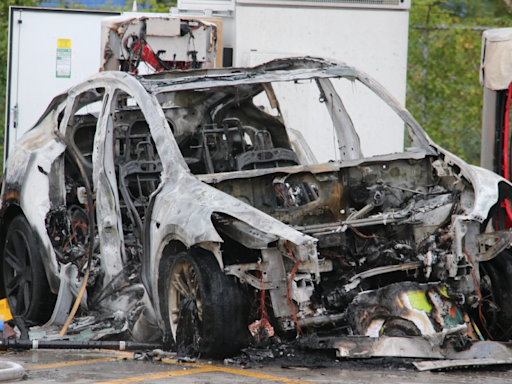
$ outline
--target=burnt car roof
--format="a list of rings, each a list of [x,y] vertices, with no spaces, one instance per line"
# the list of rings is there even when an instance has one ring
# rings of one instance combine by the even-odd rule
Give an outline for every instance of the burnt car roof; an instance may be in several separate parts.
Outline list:
[[[261,65],[249,68],[205,69],[196,69],[184,71],[170,71],[138,77],[139,82],[145,87],[148,92],[156,93],[160,92],[209,88],[236,85],[264,83],[276,81],[284,81],[319,78],[345,77],[354,80],[360,76],[367,77],[364,73],[343,63],[334,62],[306,57],[301,58],[277,59]]]
[[[234,80],[248,76],[255,78],[269,72],[284,71],[309,70],[326,70],[331,68],[348,69],[346,75],[356,74],[355,70],[351,67],[341,62],[329,61],[321,58],[307,57],[291,57],[277,59],[249,68],[245,67],[241,67],[198,69],[167,71],[141,76],[140,77],[147,80],[168,80],[201,77],[212,80],[216,80],[221,76],[222,79],[231,78]],[[190,81],[196,81],[195,79]]]

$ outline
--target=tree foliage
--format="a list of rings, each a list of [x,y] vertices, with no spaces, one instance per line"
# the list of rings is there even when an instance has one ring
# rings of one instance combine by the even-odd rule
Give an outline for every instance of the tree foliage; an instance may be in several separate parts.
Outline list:
[[[111,1],[107,0],[101,2],[101,6],[87,6],[81,3],[80,0],[52,0],[54,1],[51,5],[51,7],[62,9],[90,9],[94,10],[115,11],[130,11],[132,2],[126,0],[125,4],[124,6],[116,5]]]
[[[59,0],[55,2],[55,6],[59,8],[78,9],[95,9],[107,11],[131,11],[133,6],[133,0],[124,0],[124,6],[115,5],[113,1],[105,0],[106,1],[99,0],[102,5],[95,7],[90,7],[84,6],[80,0]],[[139,11],[156,12],[164,13],[169,11],[172,6],[176,6],[178,0],[136,0],[137,2]]]
[[[486,28],[495,28],[508,27],[512,19],[507,5],[502,0],[496,1],[461,0],[455,1],[413,0],[410,13],[407,91],[407,106],[434,141],[470,163],[479,164],[480,158],[482,95],[482,88],[479,83],[479,70],[482,32]]]

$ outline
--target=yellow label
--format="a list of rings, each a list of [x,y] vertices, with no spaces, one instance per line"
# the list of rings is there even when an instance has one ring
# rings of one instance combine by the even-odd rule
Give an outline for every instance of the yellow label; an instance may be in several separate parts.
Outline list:
[[[58,39],[57,42],[57,48],[66,48],[70,49],[71,47],[71,39]]]

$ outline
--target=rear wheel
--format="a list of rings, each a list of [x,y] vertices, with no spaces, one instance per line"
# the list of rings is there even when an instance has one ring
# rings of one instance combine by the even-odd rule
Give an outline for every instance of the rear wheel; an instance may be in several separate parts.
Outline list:
[[[235,355],[247,343],[248,331],[246,321],[247,316],[245,308],[243,296],[238,285],[232,276],[228,276],[220,269],[216,259],[210,252],[200,249],[190,249],[171,258],[167,286],[167,304],[169,325],[175,340],[179,355],[198,355],[221,358]]]
[[[20,215],[15,218],[9,225],[3,251],[3,272],[5,292],[11,312],[14,317],[22,317],[30,324],[42,324],[48,320],[54,308],[55,297],[50,290],[35,235],[26,218]]]

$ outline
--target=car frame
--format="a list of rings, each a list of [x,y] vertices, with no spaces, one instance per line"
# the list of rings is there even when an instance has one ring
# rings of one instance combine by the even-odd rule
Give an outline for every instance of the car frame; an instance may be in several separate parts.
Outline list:
[[[503,329],[512,319],[512,309],[506,306],[512,292],[511,257],[506,249],[512,241],[512,232],[493,223],[496,212],[507,208],[512,184],[494,173],[469,164],[433,143],[413,117],[393,96],[367,74],[344,64],[313,58],[279,59],[250,69],[206,69],[164,73],[142,77],[114,71],[101,72],[54,99],[35,127],[19,140],[8,159],[1,194],[3,281],[12,312],[30,325],[58,326],[65,333],[74,313],[69,314],[73,300],[81,304],[81,313],[97,320],[106,314],[122,319],[123,326],[110,331],[138,340],[173,340],[184,353],[223,357],[234,354],[250,342],[250,332],[257,339],[278,332],[283,336],[306,332],[324,332],[342,335],[417,337],[439,347],[450,333],[469,339],[509,339],[512,331]],[[315,165],[304,141],[297,133],[286,129],[282,121],[239,101],[250,101],[256,93],[265,92],[272,101],[271,82],[314,80],[330,114],[339,141],[346,144],[337,162]],[[406,123],[412,148],[406,152],[363,158],[358,135],[330,79],[345,78],[362,83],[384,101]],[[231,191],[250,187],[258,193],[257,184],[270,185],[280,209],[255,207]],[[370,264],[362,258],[347,266],[346,255],[355,256],[361,239],[377,247],[378,258],[391,257],[401,261]],[[242,108],[256,123],[268,123],[270,134],[254,133],[237,111]],[[191,156],[183,156],[182,137],[202,137]],[[210,116],[215,127],[199,129],[193,112]],[[101,107],[96,115],[78,115],[77,110],[98,100]],[[395,298],[414,297],[422,303],[408,301],[407,314],[398,309]],[[289,201],[291,186],[310,201],[303,204]],[[79,140],[80,124],[92,127],[87,144]],[[282,144],[272,145],[255,149],[259,135]],[[224,160],[207,151],[229,148]],[[176,95],[188,95],[187,107],[180,106]],[[249,148],[242,137],[250,131],[254,134]],[[190,170],[204,159],[202,171],[195,175]],[[405,228],[407,236],[389,232],[390,228]],[[405,354],[420,356],[418,343]],[[392,245],[384,244],[385,233],[394,238]],[[235,167],[230,171],[218,172],[218,166]],[[212,101],[207,112],[202,95]],[[482,296],[483,289],[493,295],[486,301]],[[244,151],[231,156],[236,145]]]

